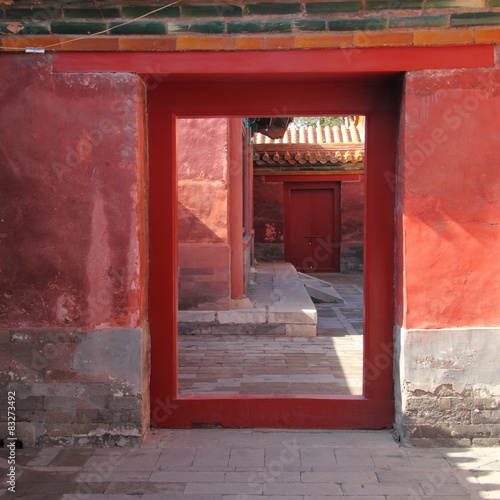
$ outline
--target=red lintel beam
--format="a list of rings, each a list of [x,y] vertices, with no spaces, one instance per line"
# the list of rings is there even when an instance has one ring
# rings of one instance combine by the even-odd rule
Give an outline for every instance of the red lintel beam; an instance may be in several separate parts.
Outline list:
[[[459,45],[461,46],[389,47],[325,49],[277,51],[239,51],[147,52],[71,52],[54,54],[54,72],[128,72],[142,74],[197,74],[204,73],[214,75],[266,75],[292,73],[296,75],[397,72],[426,69],[441,69],[491,67],[494,65],[494,45]]]

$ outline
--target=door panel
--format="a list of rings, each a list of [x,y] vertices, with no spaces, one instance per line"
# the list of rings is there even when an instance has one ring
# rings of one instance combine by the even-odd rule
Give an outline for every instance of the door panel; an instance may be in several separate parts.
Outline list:
[[[313,264],[317,271],[339,271],[339,263],[335,258],[334,252],[336,241],[335,234],[337,229],[334,223],[334,212],[341,208],[334,205],[335,199],[334,190],[330,189],[326,190],[313,190],[311,194],[311,235],[315,237],[312,238],[311,245]]]
[[[285,205],[285,260],[293,264],[299,271],[308,272],[338,272],[340,268],[340,188],[339,183],[315,183],[310,185],[301,183],[299,188],[297,184],[285,185],[285,200],[289,201]]]
[[[301,190],[297,189],[290,192],[290,203],[291,211],[290,218],[291,222],[288,229],[290,233],[289,240],[291,245],[285,245],[285,260],[292,263],[298,270],[303,270],[307,263],[307,261],[311,254],[310,239],[305,237],[311,233],[311,190]]]

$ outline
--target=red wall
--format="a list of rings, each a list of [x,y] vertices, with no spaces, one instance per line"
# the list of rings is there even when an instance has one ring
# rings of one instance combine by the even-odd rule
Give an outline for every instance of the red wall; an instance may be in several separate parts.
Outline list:
[[[113,326],[139,326],[144,299],[142,295],[145,272],[144,258],[139,249],[144,244],[143,187],[140,182],[144,161],[143,136],[143,86],[135,75],[102,74],[98,75],[51,74],[51,56],[19,54],[0,57],[0,97],[2,109],[0,116],[0,189],[1,193],[0,244],[0,327],[42,327],[71,326],[97,328]]]
[[[276,261],[283,260],[284,223],[283,200],[283,182],[265,182],[265,177],[257,175],[254,179],[253,185],[254,189],[253,195],[254,215],[255,247],[255,252],[257,260],[264,261]]]
[[[400,193],[399,218],[399,258],[401,278],[399,287],[403,300],[399,304],[399,319],[406,328],[430,328],[500,326],[500,260],[499,256],[500,234],[500,175],[498,169],[500,143],[498,133],[500,122],[500,69],[415,72],[407,75],[404,100],[400,158],[401,173],[398,179]]]
[[[228,222],[229,184],[229,137],[228,120],[219,118],[210,119],[178,119],[178,198],[179,220],[179,309],[225,309],[229,307],[230,289],[229,231]]]
[[[179,214],[179,243],[183,244],[202,243],[228,243],[228,130],[226,120],[217,118],[210,119],[178,119],[178,192]]]
[[[363,259],[364,245],[364,175],[361,175],[359,181],[347,181],[341,183],[341,272],[359,272],[363,271],[364,265]]]

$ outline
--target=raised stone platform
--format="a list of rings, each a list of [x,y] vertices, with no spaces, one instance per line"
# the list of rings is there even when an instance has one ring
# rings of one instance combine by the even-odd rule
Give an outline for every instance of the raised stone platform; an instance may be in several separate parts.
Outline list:
[[[317,311],[296,270],[290,263],[260,263],[251,269],[250,283],[248,293],[248,300],[236,302],[230,311],[179,311],[178,318],[178,328],[179,334],[234,334],[281,335],[303,337],[311,337],[316,335]]]

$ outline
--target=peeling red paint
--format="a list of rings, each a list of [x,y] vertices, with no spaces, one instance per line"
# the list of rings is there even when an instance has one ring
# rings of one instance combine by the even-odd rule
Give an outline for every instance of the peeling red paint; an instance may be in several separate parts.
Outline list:
[[[0,327],[49,327],[62,326],[101,327],[114,323],[123,326],[137,326],[139,305],[138,295],[129,292],[139,287],[137,261],[139,254],[138,225],[138,114],[140,94],[136,75],[55,75],[51,73],[51,56],[33,56],[22,54],[1,58],[0,63],[5,76],[0,83],[2,110],[0,118],[2,166],[0,173],[2,204],[0,208],[1,258],[0,292],[3,298],[0,307]]]

